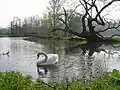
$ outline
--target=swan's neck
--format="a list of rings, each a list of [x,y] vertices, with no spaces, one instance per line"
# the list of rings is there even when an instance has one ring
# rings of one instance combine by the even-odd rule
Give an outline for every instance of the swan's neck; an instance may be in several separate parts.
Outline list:
[[[48,58],[47,54],[43,53],[44,52],[39,52],[37,55],[37,59],[38,59],[40,55],[44,55],[45,59],[44,58],[44,62],[46,62]]]

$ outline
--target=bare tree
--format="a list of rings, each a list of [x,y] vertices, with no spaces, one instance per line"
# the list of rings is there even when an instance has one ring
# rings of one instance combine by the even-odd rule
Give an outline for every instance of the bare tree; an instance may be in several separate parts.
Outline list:
[[[11,29],[11,36],[23,36],[24,34],[24,32],[21,27],[21,19],[17,17],[13,17],[13,21],[11,21],[11,27],[10,25]]]
[[[63,7],[65,2],[67,1],[65,0],[49,0],[49,7],[47,8],[48,10],[48,19],[52,20],[51,21],[51,27],[49,28],[54,29],[57,27],[58,27],[59,23],[59,22],[58,18],[61,12],[61,8]]]
[[[24,30],[26,34],[36,34],[37,35],[39,31],[40,24],[41,20],[39,16],[30,16],[32,17],[25,18],[22,23],[22,27]]]
[[[103,17],[105,16],[102,16],[102,13],[106,10],[104,9],[109,8],[109,5],[110,7],[113,3],[117,2],[116,3],[120,1],[120,0],[104,0],[106,1],[102,0],[79,0],[79,2],[80,4],[75,7],[75,11],[78,7],[83,7],[79,9],[82,9],[82,13],[78,13],[80,16],[81,14],[82,20],[82,27],[81,25],[82,29],[82,33],[81,31],[80,33],[76,32],[70,28],[69,23],[70,16],[68,12],[66,11],[68,10],[63,9],[64,13],[62,19],[60,16],[59,19],[66,27],[65,29],[57,28],[56,27],[53,31],[59,30],[70,33],[74,35],[75,35],[86,38],[89,41],[87,42],[91,41],[89,42],[94,41],[105,41],[105,38],[103,37],[104,36],[99,33],[104,32],[110,29],[114,29],[118,30],[118,29],[120,25],[120,24],[114,24],[111,26],[109,22],[110,21],[105,20],[107,19]],[[100,29],[96,31],[97,26],[105,26],[107,23],[108,27],[103,29],[104,30]],[[103,6],[101,7],[100,8],[98,4],[99,2],[103,2]]]

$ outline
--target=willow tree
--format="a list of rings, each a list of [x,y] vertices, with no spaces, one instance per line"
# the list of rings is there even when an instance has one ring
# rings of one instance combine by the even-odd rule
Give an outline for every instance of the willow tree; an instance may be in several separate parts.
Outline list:
[[[105,40],[104,36],[99,33],[104,32],[111,29],[115,29],[118,30],[118,29],[120,25],[120,24],[116,24],[116,21],[115,23],[111,25],[109,21],[101,14],[107,11],[104,11],[109,8],[111,6],[112,6],[113,3],[120,3],[119,1],[120,1],[120,0],[81,0],[77,1],[80,3],[75,6],[75,10],[78,9],[79,9],[80,12],[81,10],[81,12],[77,14],[81,15],[82,28],[82,32],[79,33],[74,31],[74,29],[73,31],[69,25],[69,15],[66,9],[63,10],[64,12],[63,16],[58,18],[66,27],[65,29],[57,28],[56,27],[53,31],[59,30],[70,33],[77,36],[86,38],[89,41],[87,42],[96,41],[105,41]],[[98,28],[98,26],[102,26],[105,27],[107,24],[107,27],[106,28]],[[98,6],[102,3],[101,2],[103,3],[102,6]],[[80,7],[80,9],[78,8]],[[116,8],[115,6],[114,8]]]

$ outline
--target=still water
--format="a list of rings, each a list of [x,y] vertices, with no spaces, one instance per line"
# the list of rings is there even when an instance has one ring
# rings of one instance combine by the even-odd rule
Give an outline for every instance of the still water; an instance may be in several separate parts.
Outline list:
[[[9,37],[2,37],[4,38],[0,38],[0,72],[11,71],[18,71],[22,73],[23,75],[27,75],[28,74],[37,79],[38,78],[43,80],[47,82],[48,81],[56,82],[66,80],[72,80],[72,79],[84,81],[87,80],[89,80],[99,75],[99,73],[106,71],[111,71],[112,69],[116,69],[120,70],[120,50],[119,46],[113,45],[107,45],[99,43],[98,44],[94,43],[93,43],[89,45],[82,45],[79,43],[67,42],[61,41],[57,41],[41,39],[34,39],[30,41],[26,40],[22,37],[23,38]],[[41,73],[37,72],[36,62],[38,61],[37,57],[36,56],[39,51],[45,52],[48,53],[57,53],[59,56],[59,61],[56,67],[50,68],[46,68],[48,72],[45,75],[44,68],[40,68]],[[4,55],[2,54],[6,52],[8,51],[10,52],[9,55]]]

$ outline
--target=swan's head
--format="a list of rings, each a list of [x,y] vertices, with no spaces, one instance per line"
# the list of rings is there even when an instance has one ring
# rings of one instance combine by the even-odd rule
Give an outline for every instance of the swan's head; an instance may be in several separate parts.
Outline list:
[[[37,59],[41,56],[39,55],[44,55],[47,60],[47,54],[43,52],[39,52],[37,55]]]
[[[40,51],[37,55],[37,60],[39,58],[42,53]]]

